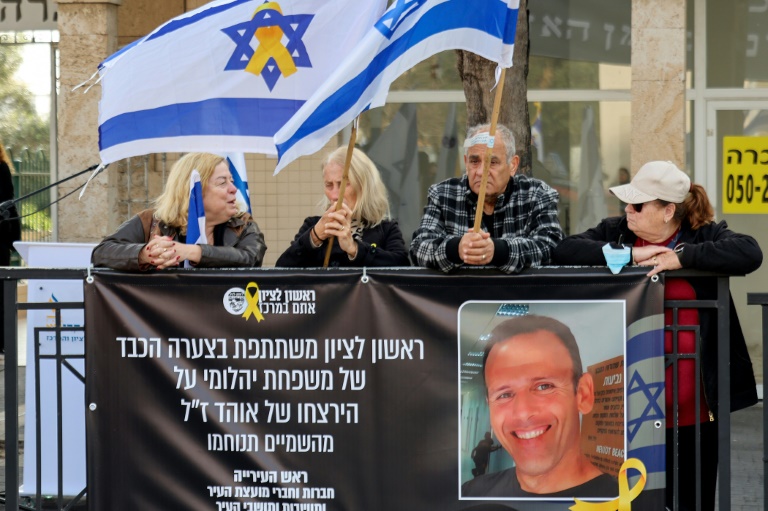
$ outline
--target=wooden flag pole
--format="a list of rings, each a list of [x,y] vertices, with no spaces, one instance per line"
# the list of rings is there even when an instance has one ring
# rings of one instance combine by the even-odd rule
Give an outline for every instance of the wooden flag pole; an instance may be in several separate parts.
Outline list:
[[[500,77],[498,81],[489,131],[489,138],[484,161],[483,174],[480,189],[478,195],[478,204],[476,210],[473,232],[479,233],[481,229],[482,218],[485,199],[487,182],[489,173],[490,162],[492,155],[493,147],[495,140],[496,127],[498,118],[505,77],[506,68],[501,68]]]
[[[335,211],[341,209],[344,200],[345,192],[348,183],[349,169],[351,165],[351,161],[356,141],[356,137],[359,120],[359,115],[353,122],[343,170],[342,180],[340,186],[339,196],[336,203]],[[333,244],[335,237],[331,236],[328,240],[323,266],[323,268],[328,268]]]

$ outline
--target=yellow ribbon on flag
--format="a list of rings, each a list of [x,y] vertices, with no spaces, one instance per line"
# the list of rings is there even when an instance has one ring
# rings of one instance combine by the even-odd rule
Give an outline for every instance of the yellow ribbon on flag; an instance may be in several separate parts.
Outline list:
[[[246,287],[245,297],[247,304],[247,308],[242,315],[247,321],[252,314],[256,318],[257,322],[262,322],[264,318],[258,307],[259,297],[260,299],[260,293],[258,285],[254,282],[250,282]]]
[[[259,45],[250,60],[245,70],[256,75],[260,74],[270,59],[273,57],[284,78],[298,71],[292,57],[287,49],[281,41],[284,33],[280,26],[270,26],[268,27],[260,27],[255,32],[255,36],[259,43]],[[254,17],[261,10],[269,9],[274,10],[282,14],[281,8],[277,2],[271,1],[260,5],[254,13]]]
[[[618,479],[619,493],[619,497],[611,501],[596,503],[587,502],[574,498],[575,504],[569,508],[572,511],[631,511],[631,502],[640,494],[644,487],[647,479],[647,474],[646,469],[642,461],[636,458],[630,458],[623,463],[620,470]],[[629,487],[627,473],[630,468],[634,469],[640,472],[640,478],[635,486],[631,490]]]

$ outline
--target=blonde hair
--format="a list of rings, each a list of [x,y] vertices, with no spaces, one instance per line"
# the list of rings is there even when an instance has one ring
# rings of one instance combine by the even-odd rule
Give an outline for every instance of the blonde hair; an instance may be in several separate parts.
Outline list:
[[[388,194],[375,163],[361,150],[356,147],[353,151],[349,172],[349,184],[353,187],[357,198],[353,213],[353,218],[364,222],[370,227],[376,226],[383,221],[390,218]],[[330,163],[335,163],[343,167],[345,163],[347,148],[342,146],[330,153],[323,161],[322,166],[323,170]],[[331,206],[331,202],[326,199],[325,209]]]
[[[0,162],[5,162],[8,166],[11,173],[12,174],[16,173],[15,172],[15,171],[12,160],[9,158],[2,143],[0,143]]]
[[[189,205],[189,184],[192,171],[197,170],[200,175],[204,197],[207,184],[217,166],[226,160],[221,156],[209,153],[188,153],[176,162],[172,167],[168,176],[164,191],[155,201],[156,210],[154,216],[166,224],[179,229],[182,234],[186,233],[188,211]]]

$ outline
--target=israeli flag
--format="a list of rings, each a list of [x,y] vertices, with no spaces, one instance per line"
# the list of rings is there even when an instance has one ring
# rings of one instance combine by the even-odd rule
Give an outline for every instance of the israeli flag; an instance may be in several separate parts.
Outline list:
[[[238,211],[246,211],[252,215],[252,212],[249,195],[245,157],[243,153],[230,153],[225,156],[235,185],[237,189],[237,195]]]
[[[191,244],[208,244],[205,227],[205,213],[203,199],[202,187],[200,174],[197,170],[193,170],[190,177],[190,186],[188,216],[186,243]],[[188,260],[185,260],[185,267],[191,266]]]
[[[274,136],[279,158],[275,174],[299,156],[314,153],[324,147],[328,140],[347,125],[364,110],[384,105],[390,84],[404,72],[436,53],[451,49],[464,49],[498,63],[502,67],[511,67],[518,12],[519,0],[395,0],[348,57],[339,64],[337,69],[302,107]]]
[[[99,146],[102,163],[150,153],[206,151],[214,153],[245,152],[276,154],[273,136],[337,66],[338,62],[352,50],[384,11],[386,0],[285,0],[265,2],[261,0],[216,0],[171,20],[103,61],[99,67],[102,95],[99,107]]]

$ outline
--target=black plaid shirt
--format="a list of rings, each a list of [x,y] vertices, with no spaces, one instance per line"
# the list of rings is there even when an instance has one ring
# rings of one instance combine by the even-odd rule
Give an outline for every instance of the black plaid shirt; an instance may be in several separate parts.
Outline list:
[[[505,192],[498,197],[492,217],[493,224],[489,230],[484,218],[483,230],[493,233],[495,246],[502,242],[508,249],[508,257],[499,262],[495,255],[493,263],[506,273],[517,273],[530,266],[540,266],[549,263],[553,249],[564,237],[557,215],[558,193],[544,182],[522,175],[515,175],[510,180]],[[461,266],[457,260],[459,239],[473,228],[478,196],[469,188],[467,176],[453,178],[431,186],[428,192],[428,201],[419,226],[414,233],[410,248],[411,259],[418,265],[449,272]]]

